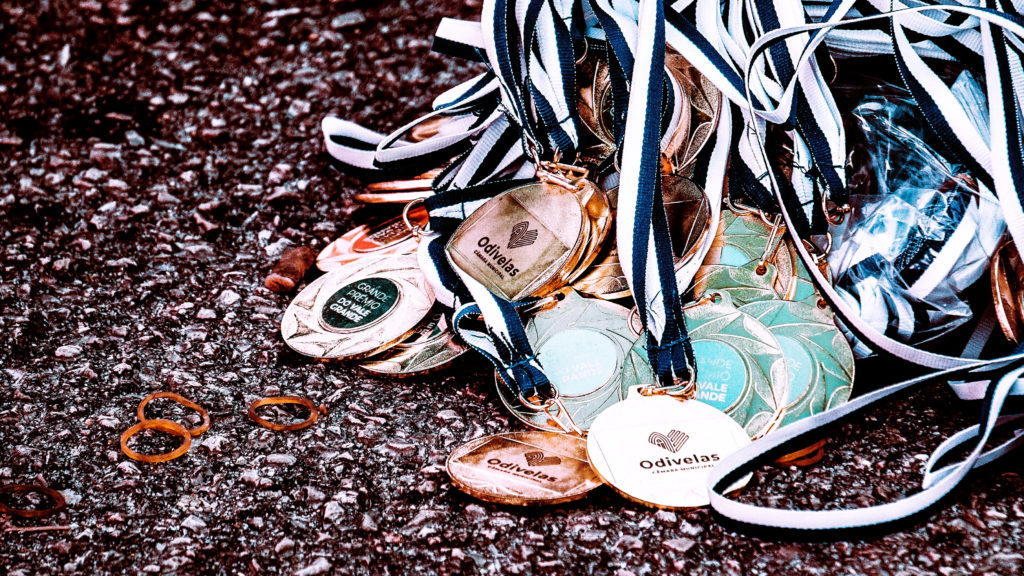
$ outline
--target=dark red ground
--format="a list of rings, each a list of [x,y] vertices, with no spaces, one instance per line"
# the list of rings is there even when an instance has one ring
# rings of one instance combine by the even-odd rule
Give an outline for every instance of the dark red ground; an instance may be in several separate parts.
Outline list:
[[[1018,459],[972,477],[937,514],[903,532],[862,541],[815,544],[766,541],[726,531],[704,511],[659,512],[628,503],[605,489],[578,505],[522,511],[475,502],[451,487],[441,467],[451,447],[474,436],[521,426],[504,414],[486,366],[475,358],[437,376],[400,381],[368,377],[350,366],[317,364],[288,352],[279,337],[278,320],[290,297],[268,292],[261,283],[281,250],[293,243],[319,247],[368,213],[349,201],[359,183],[332,170],[322,153],[319,120],[333,112],[384,130],[426,111],[431,97],[474,71],[429,53],[431,33],[443,15],[474,17],[478,8],[449,2],[157,2],[41,1],[0,3],[0,483],[38,482],[65,492],[69,509],[42,522],[0,518],[0,574],[410,574],[414,573],[691,574],[1011,574],[1022,568],[1022,467]],[[922,459],[945,435],[975,418],[940,387],[836,434],[828,458],[810,470],[765,469],[743,497],[780,506],[854,506],[889,500],[918,486]],[[187,455],[168,464],[144,465],[125,459],[117,444],[141,397],[155,390],[176,390],[208,407],[214,424]],[[328,415],[305,431],[281,435],[257,427],[244,416],[248,401],[279,392],[305,395],[328,406]],[[858,379],[858,386],[871,386],[893,377],[889,366]],[[50,532],[3,531],[42,525],[62,527]],[[153,413],[169,414],[168,405],[153,405]]]

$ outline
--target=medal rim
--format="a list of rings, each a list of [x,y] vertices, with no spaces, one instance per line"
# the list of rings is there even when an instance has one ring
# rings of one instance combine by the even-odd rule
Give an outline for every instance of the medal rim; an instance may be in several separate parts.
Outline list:
[[[466,441],[454,448],[445,460],[445,470],[454,486],[464,493],[483,501],[497,504],[528,507],[553,505],[577,501],[585,498],[604,483],[590,464],[586,446],[586,439],[567,434],[534,429],[526,431],[511,431],[489,434]],[[550,499],[538,498],[523,499],[504,497],[478,489],[457,477],[452,470],[452,463],[458,453],[462,452],[460,456],[468,453],[496,438],[507,438],[517,435],[551,435],[558,434],[565,437],[574,438],[583,443],[582,450],[587,466],[594,478],[593,485],[586,489],[559,497]]]
[[[706,503],[693,505],[676,505],[650,501],[639,497],[628,492],[611,482],[605,477],[594,463],[590,448],[590,438],[588,434],[587,443],[587,455],[591,468],[600,481],[625,499],[645,506],[650,508],[670,510],[687,510],[703,508],[710,505],[710,492]],[[682,404],[693,402],[704,405],[722,415],[730,422],[738,427],[748,442],[752,442],[741,425],[723,412],[706,403],[696,400],[688,400],[682,401],[663,395],[645,396],[639,395],[643,398],[664,398]],[[736,492],[747,486],[753,477],[753,473],[749,473],[723,492],[727,494]],[[632,400],[631,395],[618,404],[623,404]],[[739,446],[736,450],[743,448],[746,444]]]

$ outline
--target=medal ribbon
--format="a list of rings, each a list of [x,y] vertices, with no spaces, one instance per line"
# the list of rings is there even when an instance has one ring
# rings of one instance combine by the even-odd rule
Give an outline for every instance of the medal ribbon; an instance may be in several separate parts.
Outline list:
[[[850,307],[818,270],[797,234],[793,242],[821,292],[850,331],[874,348],[915,364],[945,370],[869,393],[845,405],[785,427],[728,457],[709,477],[712,505],[719,516],[744,529],[762,529],[839,537],[892,524],[921,515],[951,492],[970,470],[1003,456],[1024,442],[1019,434],[986,452],[984,447],[994,431],[1018,422],[1024,414],[1001,415],[1005,399],[1011,394],[1024,394],[1024,356],[1018,352],[1013,356],[984,361],[925,352],[888,338]],[[994,187],[1002,205],[1006,223],[1015,241],[1024,237],[1019,203],[1024,189],[1020,116],[1022,108],[1020,41],[1024,36],[1024,26],[1019,14],[1020,7],[990,1],[985,8],[955,3],[893,2],[893,11],[871,13],[839,22],[844,6],[838,1],[831,6],[822,22],[777,30],[760,38],[751,49],[751,63],[776,42],[798,36],[807,40],[797,61],[802,66],[833,27],[855,25],[858,31],[882,20],[889,25],[889,53],[893,53],[905,81],[933,130],[962,161],[972,167],[982,194],[987,194],[986,180]],[[971,383],[949,382],[964,399],[976,399],[984,391],[980,424],[953,435],[935,450],[926,466],[921,492],[898,501],[867,508],[828,511],[770,510],[729,500],[720,492],[736,479],[783,454],[813,442],[833,428],[877,404],[926,383],[955,379],[971,379]],[[969,50],[978,55],[986,73],[990,138],[985,144],[981,131],[943,82],[925,65],[919,50],[922,41],[910,42],[906,29],[918,35],[933,33],[942,41],[921,52]],[[795,89],[791,81],[777,107],[754,110],[754,100],[748,92],[749,109],[771,122],[782,122],[791,115]],[[963,461],[936,470],[939,461],[954,449],[977,438],[977,445]],[[795,234],[792,216],[781,201],[783,193],[769,174],[790,233]],[[864,50],[885,51],[878,42],[864,44]],[[845,35],[841,44],[848,51],[857,47]],[[980,32],[973,36],[967,26]]]

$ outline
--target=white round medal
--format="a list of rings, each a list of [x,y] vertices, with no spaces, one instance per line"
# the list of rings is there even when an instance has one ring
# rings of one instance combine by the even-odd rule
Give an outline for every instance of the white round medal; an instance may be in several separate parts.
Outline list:
[[[692,508],[709,504],[707,478],[712,468],[729,454],[750,443],[750,439],[741,426],[724,413],[695,399],[683,401],[666,395],[643,396],[634,387],[625,401],[612,405],[599,415],[590,428],[587,439],[588,458],[595,471],[604,482],[629,499],[648,505],[663,508]],[[730,487],[730,491],[743,487],[750,479],[749,475]]]

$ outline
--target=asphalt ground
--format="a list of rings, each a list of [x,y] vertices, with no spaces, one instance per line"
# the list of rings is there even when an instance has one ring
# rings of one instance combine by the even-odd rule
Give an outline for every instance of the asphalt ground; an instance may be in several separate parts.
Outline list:
[[[432,96],[477,72],[472,66],[429,53],[431,34],[442,16],[476,17],[479,7],[449,2],[73,2],[51,1],[0,3],[0,483],[37,483],[61,490],[69,506],[49,519],[29,520],[0,516],[0,574],[463,574],[482,573],[635,574],[1010,574],[1022,571],[1023,465],[1016,457],[973,475],[938,510],[897,532],[838,542],[791,542],[774,533],[756,537],[726,530],[705,510],[656,512],[601,489],[583,502],[550,508],[517,509],[476,502],[451,486],[442,467],[452,447],[486,433],[523,428],[499,403],[488,366],[472,357],[437,375],[403,380],[371,377],[352,366],[314,363],[286,349],[278,325],[290,297],[268,291],[261,283],[283,250],[295,244],[319,248],[355,223],[380,213],[351,202],[360,182],[335,170],[322,152],[319,119],[331,112],[381,130],[392,129],[428,110]],[[822,462],[808,469],[765,467],[740,498],[781,507],[840,508],[890,501],[918,489],[923,459],[946,435],[976,421],[978,407],[960,404],[943,386],[934,386],[835,432]],[[207,407],[213,424],[184,457],[162,464],[139,464],[120,453],[119,435],[135,422],[135,407],[144,396],[158,390],[179,392]],[[300,432],[278,433],[258,427],[245,416],[249,401],[278,393],[304,395],[327,407],[319,422]],[[860,390],[892,380],[902,370],[884,362],[858,367]],[[154,401],[150,414],[182,418],[184,412]],[[149,440],[150,449],[168,448],[169,441]]]

